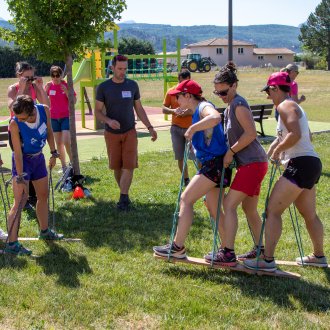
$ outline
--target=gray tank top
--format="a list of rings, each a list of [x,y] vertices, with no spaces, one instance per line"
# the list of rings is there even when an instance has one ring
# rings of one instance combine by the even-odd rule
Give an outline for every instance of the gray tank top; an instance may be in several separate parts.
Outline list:
[[[230,104],[226,109],[224,113],[224,127],[228,142],[229,146],[233,146],[238,140],[240,138],[244,131],[239,122],[236,116],[236,108],[239,106],[243,106],[248,109],[251,115],[251,120],[254,120],[249,106],[247,102],[244,98],[237,94],[234,98]],[[237,166],[247,165],[248,164],[258,162],[266,162],[268,161],[266,153],[264,149],[261,145],[257,139],[255,139],[247,146],[243,149],[236,153],[234,157],[237,164]]]

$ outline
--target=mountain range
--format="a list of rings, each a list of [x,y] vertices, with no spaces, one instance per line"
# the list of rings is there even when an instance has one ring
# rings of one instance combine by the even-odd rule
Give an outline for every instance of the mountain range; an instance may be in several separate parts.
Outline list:
[[[188,44],[195,43],[204,40],[215,38],[227,38],[228,30],[227,26],[204,25],[184,26],[178,26],[159,24],[152,24],[129,22],[124,23],[119,23],[120,30],[118,32],[119,38],[124,37],[132,37],[144,40],[150,41],[154,47],[156,52],[161,52],[164,38],[166,39],[167,47],[167,51],[176,51],[176,40],[180,38],[182,49]],[[301,45],[298,39],[300,32],[300,28],[292,26],[271,24],[267,25],[260,25],[238,26],[233,26],[233,39],[248,42],[254,44],[260,48],[287,48],[292,50],[297,53],[300,52]],[[0,20],[0,27],[10,28],[11,26],[6,20]],[[112,32],[105,32],[105,38],[111,38]],[[0,45],[6,44],[0,40]]]

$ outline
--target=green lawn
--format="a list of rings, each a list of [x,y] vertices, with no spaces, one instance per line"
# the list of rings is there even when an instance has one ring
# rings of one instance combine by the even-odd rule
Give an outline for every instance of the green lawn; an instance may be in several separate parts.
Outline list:
[[[328,329],[330,322],[330,270],[290,267],[282,268],[302,274],[301,280],[254,276],[223,270],[209,270],[194,266],[169,264],[153,259],[151,246],[167,242],[170,234],[179,181],[179,173],[171,151],[157,151],[140,153],[140,167],[135,173],[130,196],[136,209],[129,213],[119,213],[115,207],[118,197],[118,192],[113,175],[107,168],[107,161],[103,158],[81,164],[82,172],[87,178],[86,186],[91,189],[94,198],[74,201],[67,194],[56,192],[56,217],[58,230],[68,237],[78,237],[83,240],[79,243],[63,243],[26,242],[26,246],[32,249],[37,259],[23,258],[10,259],[0,255],[0,319],[1,329],[261,329]],[[326,236],[325,253],[330,256],[329,236],[330,232],[329,191],[330,181],[329,134],[322,134],[314,137],[315,146],[323,161],[323,174],[318,185],[318,213],[324,224]],[[200,200],[195,207],[195,221],[186,244],[189,256],[201,257],[212,247],[212,235],[206,210]],[[299,255],[289,218],[287,213],[284,218],[284,231],[275,255],[280,259],[292,260]],[[236,244],[236,252],[245,252],[251,247],[252,241],[244,218],[240,212],[240,221]],[[37,236],[37,227],[33,213],[24,212],[20,232],[21,236]],[[305,252],[311,252],[311,244],[304,226],[301,227]],[[268,181],[268,176],[263,185],[259,211],[262,212]],[[102,146],[98,147],[98,153],[103,156]],[[191,174],[194,167],[190,164]]]

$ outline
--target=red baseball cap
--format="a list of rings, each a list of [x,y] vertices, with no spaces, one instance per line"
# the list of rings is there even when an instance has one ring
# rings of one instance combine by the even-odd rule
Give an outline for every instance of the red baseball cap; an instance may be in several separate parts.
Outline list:
[[[177,85],[177,86],[175,89],[168,92],[169,95],[175,95],[181,93],[187,93],[200,96],[202,95],[202,89],[201,87],[196,81],[192,80],[184,80],[184,81]]]
[[[268,77],[267,85],[261,90],[262,92],[267,90],[270,86],[276,86],[280,85],[287,86],[291,86],[291,81],[289,76],[287,72],[276,72],[272,74],[271,74],[269,78]]]

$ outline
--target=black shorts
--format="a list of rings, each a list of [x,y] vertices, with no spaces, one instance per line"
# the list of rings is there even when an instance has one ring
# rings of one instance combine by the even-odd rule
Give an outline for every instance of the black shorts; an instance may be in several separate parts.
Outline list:
[[[303,156],[290,159],[288,164],[284,172],[283,171],[283,176],[291,182],[295,184],[302,189],[312,189],[315,184],[318,183],[321,174],[322,168],[322,164],[319,158],[311,156]]]
[[[216,183],[216,187],[220,187],[221,175],[223,168],[223,161],[224,155],[222,155],[214,158],[203,163],[202,164],[201,168],[198,172],[198,174],[202,174],[209,179],[215,183]],[[225,167],[224,180],[223,187],[229,187],[231,183],[232,169],[226,168]]]

